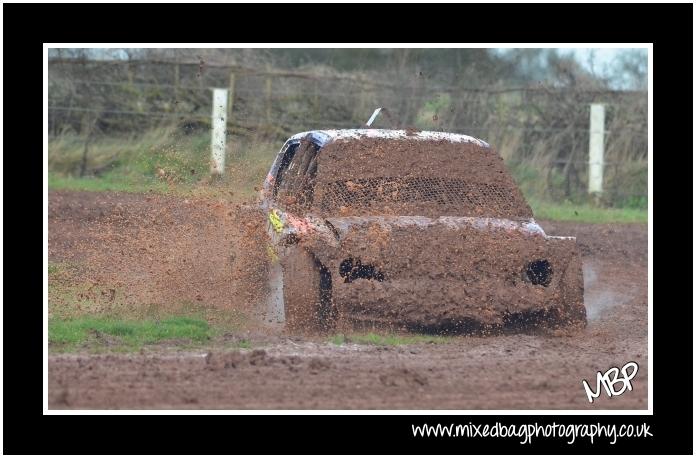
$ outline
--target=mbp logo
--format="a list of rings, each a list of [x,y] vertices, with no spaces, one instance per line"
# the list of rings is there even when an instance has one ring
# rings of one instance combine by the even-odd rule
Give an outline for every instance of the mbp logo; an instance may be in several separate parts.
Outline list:
[[[606,392],[609,397],[622,395],[627,390],[632,391],[632,386],[631,381],[638,372],[638,364],[634,362],[629,362],[620,369],[615,367],[608,370],[603,374],[597,371],[596,387],[596,391],[593,392],[586,380],[582,381],[584,387],[590,403],[593,403],[594,399],[600,395],[602,386],[604,386]],[[621,383],[621,389],[617,391],[615,387],[617,383]],[[629,369],[633,369],[632,370],[629,376]],[[621,377],[618,376],[621,372]]]

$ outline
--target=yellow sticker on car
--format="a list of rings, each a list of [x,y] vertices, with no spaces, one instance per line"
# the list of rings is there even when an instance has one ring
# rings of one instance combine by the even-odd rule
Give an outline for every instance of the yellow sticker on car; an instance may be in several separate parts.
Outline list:
[[[275,250],[272,245],[267,245],[267,253],[272,263],[278,262],[279,258]]]
[[[275,231],[279,233],[282,231],[284,226],[283,223],[278,215],[276,210],[274,208],[269,214],[269,220]]]

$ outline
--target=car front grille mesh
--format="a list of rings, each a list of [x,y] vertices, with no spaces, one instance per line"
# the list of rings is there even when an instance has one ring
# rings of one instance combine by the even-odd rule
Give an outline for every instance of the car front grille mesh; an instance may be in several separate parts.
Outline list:
[[[495,184],[468,182],[459,179],[426,177],[402,177],[398,178],[378,177],[377,178],[357,179],[328,183],[323,186],[319,208],[325,211],[345,207],[368,207],[383,204],[395,204],[416,203],[440,205],[458,208],[464,214],[494,213],[512,215],[519,213],[520,204],[519,199],[506,188]]]

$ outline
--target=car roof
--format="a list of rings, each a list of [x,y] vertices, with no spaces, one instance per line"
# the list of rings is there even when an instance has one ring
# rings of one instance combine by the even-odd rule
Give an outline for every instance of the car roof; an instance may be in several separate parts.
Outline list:
[[[357,140],[364,138],[403,139],[423,141],[448,141],[456,143],[473,143],[486,148],[491,148],[487,142],[467,135],[442,132],[409,130],[367,129],[331,129],[327,130],[316,130],[299,133],[292,136],[289,141],[297,141],[310,135],[321,147],[336,140]]]

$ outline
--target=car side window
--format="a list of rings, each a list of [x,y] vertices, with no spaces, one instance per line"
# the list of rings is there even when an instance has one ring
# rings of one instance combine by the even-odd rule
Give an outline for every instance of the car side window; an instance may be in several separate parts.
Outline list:
[[[276,173],[273,189],[273,197],[277,196],[280,185],[284,179],[287,173],[288,167],[294,156],[299,146],[299,141],[298,143],[290,144],[283,153],[281,160]]]
[[[297,144],[292,152],[288,149],[281,163],[276,181],[276,188],[275,192],[281,203],[306,209],[310,206],[313,198],[314,179],[316,175],[317,167],[317,155],[319,148],[315,143],[304,139],[298,144]]]

